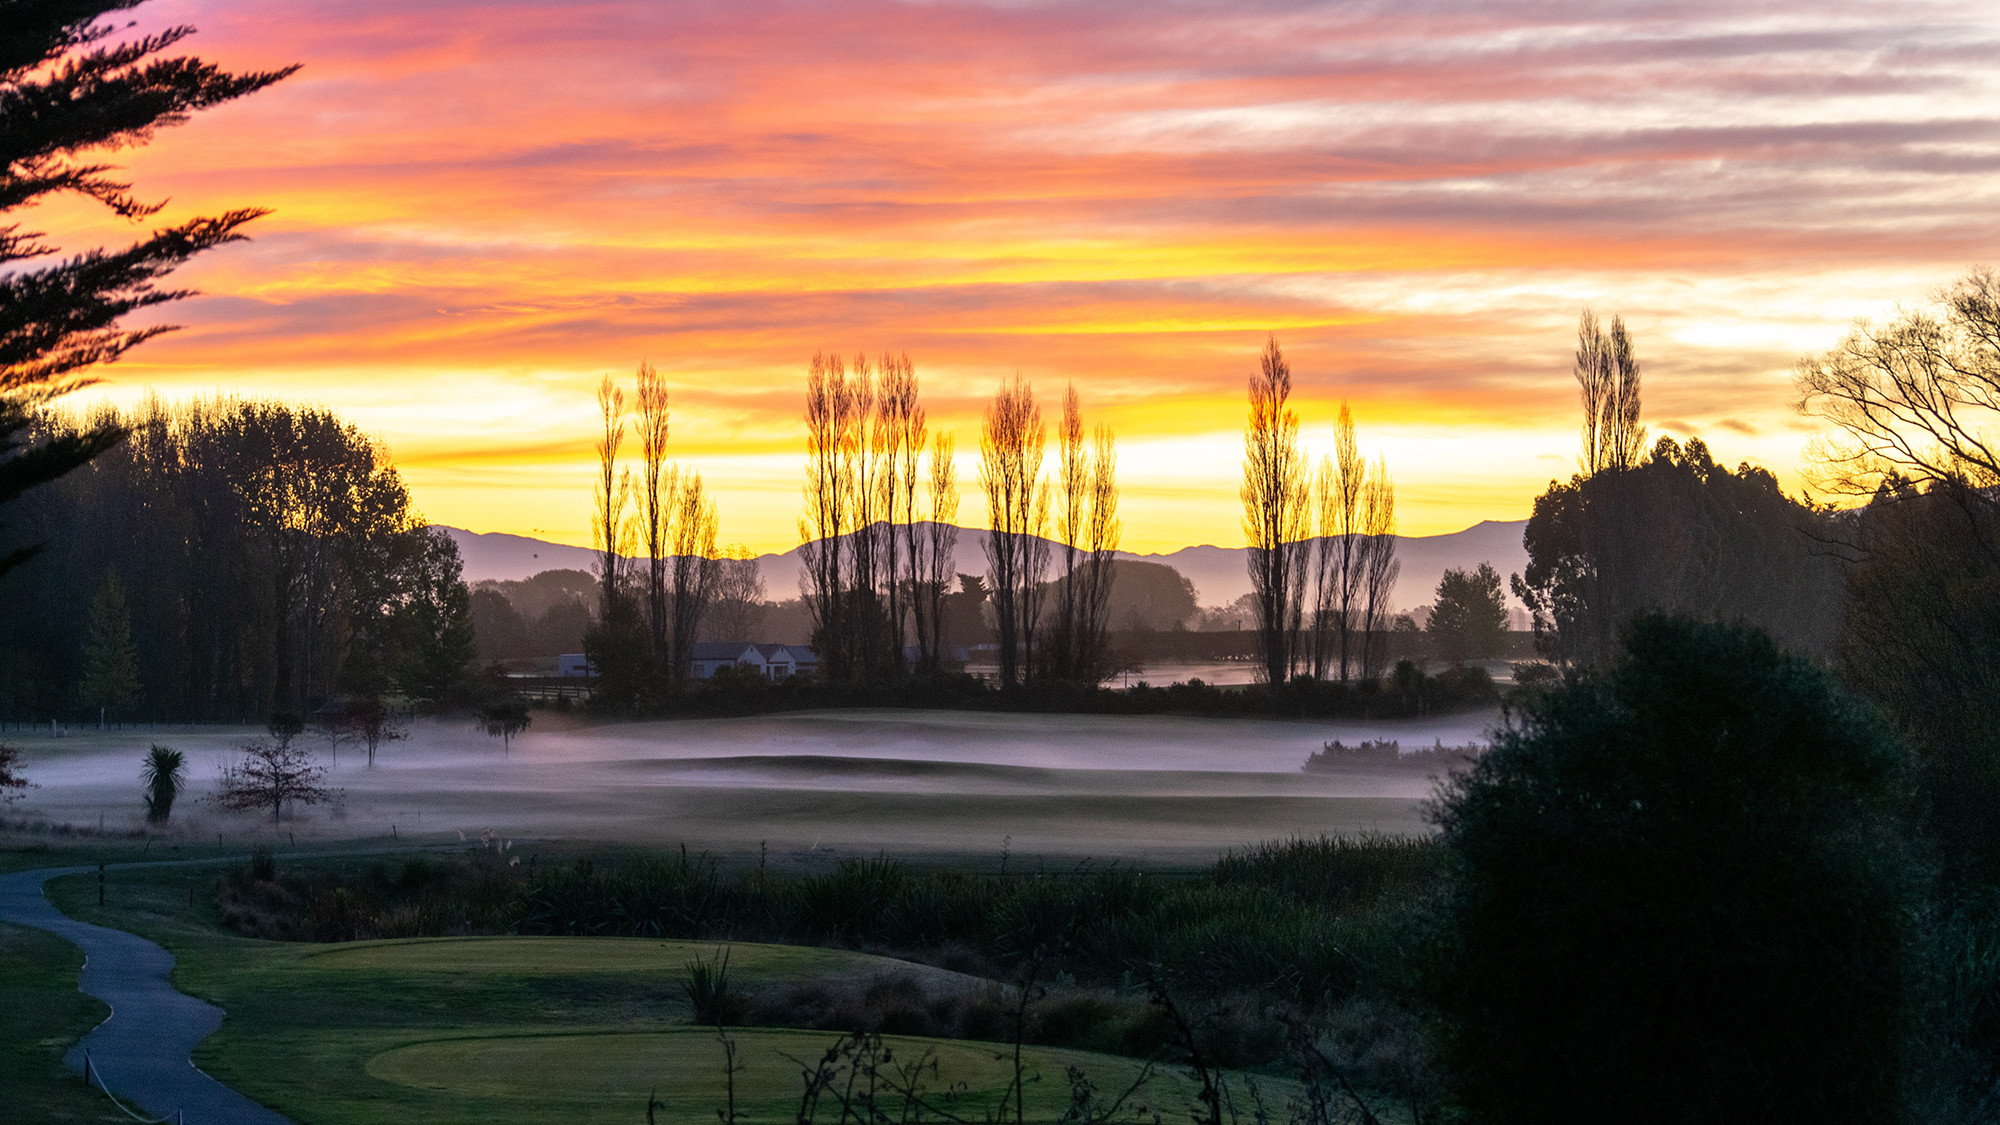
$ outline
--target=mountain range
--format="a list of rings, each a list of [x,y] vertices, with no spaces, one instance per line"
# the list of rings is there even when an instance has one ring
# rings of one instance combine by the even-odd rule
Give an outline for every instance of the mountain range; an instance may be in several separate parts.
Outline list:
[[[1392,604],[1399,610],[1429,603],[1445,570],[1471,568],[1488,561],[1504,576],[1523,570],[1528,562],[1522,539],[1527,521],[1488,521],[1457,532],[1428,536],[1398,536],[1397,556],[1402,565]],[[439,525],[457,543],[467,582],[523,579],[541,571],[559,569],[591,570],[597,555],[593,550],[504,533],[480,533]],[[1170,565],[1195,584],[1200,605],[1224,606],[1250,591],[1245,548],[1199,545],[1164,553],[1118,552],[1117,558]],[[757,558],[770,600],[783,600],[798,596],[801,565],[797,548],[785,552],[761,555]],[[982,529],[960,529],[955,554],[956,569],[961,573],[984,574],[986,567],[984,548],[988,532]]]

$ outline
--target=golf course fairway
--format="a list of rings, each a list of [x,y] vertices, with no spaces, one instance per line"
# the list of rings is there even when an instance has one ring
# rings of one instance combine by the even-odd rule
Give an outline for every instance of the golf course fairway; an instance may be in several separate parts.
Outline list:
[[[632,1124],[644,1120],[648,1097],[658,1098],[657,1122],[713,1123],[725,1104],[722,1049],[713,1028],[696,1026],[683,987],[687,962],[728,950],[731,987],[750,991],[799,982],[867,982],[886,977],[916,978],[934,989],[991,987],[979,978],[856,951],[802,946],[593,937],[446,937],[330,943],[278,942],[246,938],[218,927],[213,905],[199,892],[215,879],[213,871],[165,868],[110,872],[106,905],[98,906],[95,877],[73,876],[50,881],[49,898],[73,917],[142,934],[175,954],[174,984],[226,1010],[224,1026],[195,1049],[194,1062],[215,1078],[304,1125],[376,1125],[387,1121],[475,1125]],[[794,1121],[802,1089],[801,1069],[816,1063],[839,1037],[829,1030],[731,1029],[738,1048],[737,1112],[748,1125]],[[894,1060],[902,1064],[934,1049],[937,1068],[926,1084],[936,1092],[963,1083],[951,1113],[982,1122],[1012,1081],[1011,1045],[890,1036]],[[1053,1123],[1069,1105],[1068,1067],[1075,1065],[1107,1097],[1122,1092],[1143,1066],[1138,1060],[1077,1050],[1031,1047],[1025,1049],[1027,1118]],[[1181,1070],[1162,1067],[1136,1100],[1175,1120],[1197,1091]],[[1267,1105],[1277,1112],[1298,1086],[1280,1079],[1258,1079]],[[1231,1090],[1248,1120],[1241,1077],[1232,1077]],[[838,1121],[838,1106],[822,1104],[819,1120]]]
[[[427,1120],[451,1120],[448,1104],[479,1107],[478,1121],[631,1122],[641,1120],[648,1097],[658,1100],[657,1118],[669,1122],[713,1122],[725,1104],[724,1051],[714,1029],[689,1028],[660,1031],[437,1038],[410,1043],[375,1055],[365,1064],[368,1076],[410,1090],[411,1104],[423,1104]],[[829,1032],[742,1028],[727,1032],[737,1045],[736,1108],[751,1123],[795,1120],[803,1087],[800,1074],[814,1067],[837,1037]],[[885,1036],[892,1064],[914,1064],[929,1051],[937,1068],[924,1067],[924,1081],[935,1104],[977,1121],[996,1111],[1013,1077],[1011,1045]],[[1140,1073],[1137,1061],[1084,1052],[1030,1047],[1025,1050],[1027,1119],[1055,1122],[1069,1105],[1068,1066],[1079,1066],[1100,1090],[1118,1093]],[[1195,1090],[1177,1071],[1159,1070],[1137,1100],[1166,1112],[1176,1111]],[[828,1095],[820,1108],[821,1119],[837,1122],[840,1111]],[[960,1087],[948,1103],[945,1092]]]

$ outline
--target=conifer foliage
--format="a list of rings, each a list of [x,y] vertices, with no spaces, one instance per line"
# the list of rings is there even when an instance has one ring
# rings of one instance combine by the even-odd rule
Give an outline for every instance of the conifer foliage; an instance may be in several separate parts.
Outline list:
[[[157,214],[165,204],[143,201],[97,155],[145,142],[160,127],[181,124],[191,113],[235,99],[274,83],[297,68],[233,75],[191,56],[162,56],[194,30],[186,25],[120,42],[105,15],[137,6],[138,0],[9,0],[0,11],[0,213],[13,211],[64,193],[87,196],[134,223]],[[160,279],[198,253],[241,238],[240,227],[267,212],[248,207],[163,227],[119,250],[92,249],[41,267],[0,274],[0,506],[80,466],[124,439],[125,431],[113,420],[36,439],[36,408],[91,381],[80,375],[173,326],[126,327],[120,320],[131,312],[190,296],[191,290],[160,287]],[[0,268],[58,252],[40,233],[0,219]],[[18,566],[38,550],[33,544],[0,551],[0,575]]]

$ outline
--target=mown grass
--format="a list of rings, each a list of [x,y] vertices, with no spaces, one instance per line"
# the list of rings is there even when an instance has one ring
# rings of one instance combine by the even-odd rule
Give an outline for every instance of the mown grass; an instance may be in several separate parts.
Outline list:
[[[0,1117],[10,1121],[60,1123],[107,1123],[126,1120],[105,1097],[62,1068],[62,1057],[71,1044],[110,1014],[107,1006],[77,991],[77,976],[84,960],[81,949],[54,934],[0,923]]]
[[[725,1100],[722,1048],[713,1030],[689,1028],[658,1032],[599,1034],[582,1033],[439,1039],[416,1042],[375,1055],[366,1067],[370,1075],[398,1085],[469,1102],[503,1102],[516,1120],[630,1123],[651,1096],[660,1103],[660,1117],[669,1121],[713,1121]],[[813,1031],[750,1029],[730,1032],[737,1046],[736,1106],[753,1122],[793,1120],[802,1096],[801,1070],[820,1059],[833,1036]],[[963,1084],[948,1103],[952,1112],[976,1121],[997,1110],[1013,1078],[1011,1045],[885,1037],[893,1059],[913,1063],[930,1051],[937,1069],[928,1081],[937,1104],[947,1104],[947,1086]],[[1063,1075],[1072,1065],[1088,1073],[1102,1087],[1125,1087],[1143,1065],[1132,1059],[1048,1048],[1029,1048],[1023,1053],[1027,1074],[1024,1102],[1028,1121],[1057,1122],[1069,1105],[1070,1092]],[[1169,1069],[1147,1084],[1145,1102],[1177,1117],[1196,1091],[1184,1075]],[[1291,1083],[1266,1081],[1266,1088],[1289,1092]]]
[[[653,1089],[667,1102],[662,1121],[713,1121],[721,1079],[719,1050],[708,1033],[687,1029],[688,1003],[680,987],[686,961],[715,952],[712,943],[590,937],[466,938],[326,944],[257,940],[226,932],[210,896],[187,897],[191,879],[213,885],[215,870],[143,869],[109,873],[106,907],[96,906],[96,874],[52,881],[50,897],[73,917],[137,932],[168,947],[176,956],[175,984],[227,1010],[224,1027],[196,1050],[196,1064],[255,1099],[312,1125],[391,1120],[510,1122],[639,1120]],[[746,987],[924,973],[919,968],[849,950],[740,944],[730,946],[731,982]],[[799,1070],[774,1062],[784,1055],[817,1056],[834,1037],[824,1031],[734,1030],[751,1070],[739,1077],[739,1104],[762,1120],[785,1119],[797,1108]],[[1138,1064],[1085,1052],[1030,1047],[1031,1068],[1042,1076],[1029,1095],[1031,1113],[1052,1121],[1067,1104],[1066,1067],[1080,1064],[1103,1089],[1116,1084]],[[905,1055],[933,1045],[942,1053],[942,1079],[973,1083],[965,1107],[975,1110],[996,1098],[994,1046],[905,1039]],[[1169,1078],[1157,1100],[1178,1088]]]

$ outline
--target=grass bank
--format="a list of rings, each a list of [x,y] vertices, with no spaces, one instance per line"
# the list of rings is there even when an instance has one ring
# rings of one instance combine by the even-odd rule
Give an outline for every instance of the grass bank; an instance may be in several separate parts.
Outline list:
[[[102,1095],[62,1068],[62,1057],[69,1047],[109,1014],[107,1006],[77,991],[77,977],[84,960],[81,950],[64,939],[37,929],[0,924],[0,1060],[0,1109],[9,1120],[67,1125],[71,1123],[98,1125],[128,1121]]]

